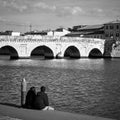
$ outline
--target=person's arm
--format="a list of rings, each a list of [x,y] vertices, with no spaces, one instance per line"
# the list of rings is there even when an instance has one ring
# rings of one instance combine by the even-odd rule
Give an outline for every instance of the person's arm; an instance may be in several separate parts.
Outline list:
[[[45,106],[49,106],[49,103],[47,94],[45,94]]]

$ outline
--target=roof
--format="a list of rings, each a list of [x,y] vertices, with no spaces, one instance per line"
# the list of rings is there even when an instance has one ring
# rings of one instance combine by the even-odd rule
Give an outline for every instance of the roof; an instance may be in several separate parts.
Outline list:
[[[63,32],[63,29],[69,31],[65,28],[58,28],[55,30],[53,30],[59,32]]]
[[[73,26],[73,29],[77,29],[85,27],[87,25],[76,25],[78,26]]]
[[[104,24],[111,24],[120,23],[120,20],[116,20],[114,21],[112,21]]]
[[[77,36],[89,34],[92,32],[72,32],[65,35],[66,36],[72,36],[70,37],[74,36],[72,37]]]
[[[63,31],[63,28],[59,28],[54,31],[61,32]]]
[[[99,34],[104,34],[104,31],[100,30],[98,31],[91,31],[87,32],[89,31],[81,32],[72,32],[68,34],[64,35],[67,36],[73,36],[74,37],[75,36],[86,35]]]
[[[99,29],[104,27],[104,25],[102,24],[98,24],[100,25],[88,25],[84,27],[77,29],[80,30],[86,30],[95,29]]]

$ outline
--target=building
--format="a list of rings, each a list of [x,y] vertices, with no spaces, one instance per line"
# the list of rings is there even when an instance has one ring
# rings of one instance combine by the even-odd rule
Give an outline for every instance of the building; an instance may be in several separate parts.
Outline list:
[[[27,32],[23,34],[29,36],[29,35],[38,36],[36,35],[40,36],[38,35],[42,36],[47,35],[47,32],[45,31],[29,31],[31,32]]]
[[[47,34],[48,36],[52,36],[59,37],[64,36],[69,33],[70,33],[70,31],[64,28],[57,28],[59,29],[49,31]]]
[[[52,36],[56,37],[60,37],[65,35],[66,34],[70,33],[71,32],[64,28],[59,28],[55,30],[50,30],[36,31],[32,31],[24,33],[25,36],[32,36],[30,35],[35,36],[51,36],[54,37]]]
[[[76,32],[81,28],[85,27],[87,25],[76,25],[78,26],[73,26],[71,29],[72,32]]]
[[[109,22],[104,24],[98,25],[88,25],[81,27],[82,26],[72,27],[76,29],[74,30],[69,34],[65,35],[67,36],[74,37],[79,37],[83,36],[81,37],[92,38],[97,38],[109,40],[120,41],[120,20],[116,20],[116,21]]]
[[[104,25],[88,25],[84,27],[83,27],[77,30],[81,32],[83,37],[92,38],[97,38],[104,39]]]
[[[116,20],[116,21],[109,22],[104,24],[104,27],[105,39],[110,40],[112,39],[116,41],[120,41],[120,20]]]
[[[7,36],[11,36],[13,31],[7,31],[9,30],[2,32],[0,32],[0,35]]]
[[[93,38],[97,38],[104,39],[105,38],[104,35],[104,25],[85,25],[87,26],[77,28],[77,31],[74,32],[74,31],[69,34],[65,35],[67,36],[74,37],[80,37]]]
[[[20,32],[8,31],[3,31],[5,32],[0,32],[0,35],[7,36],[20,36],[22,34]]]
[[[20,32],[13,32],[12,31],[11,36],[20,36],[21,35]]]

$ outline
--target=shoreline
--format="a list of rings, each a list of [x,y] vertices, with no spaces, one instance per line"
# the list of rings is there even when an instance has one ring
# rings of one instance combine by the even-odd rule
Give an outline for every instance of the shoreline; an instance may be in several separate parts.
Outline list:
[[[2,104],[0,104],[0,115],[2,115],[4,117],[13,118],[13,120],[15,119],[15,120],[19,119],[17,120],[21,119],[19,120],[114,120],[116,119],[104,118],[96,116],[85,115],[81,114],[77,114],[65,112],[54,110],[49,110],[45,111],[35,110],[27,109],[19,107],[13,106]],[[12,120],[11,118],[10,120]]]

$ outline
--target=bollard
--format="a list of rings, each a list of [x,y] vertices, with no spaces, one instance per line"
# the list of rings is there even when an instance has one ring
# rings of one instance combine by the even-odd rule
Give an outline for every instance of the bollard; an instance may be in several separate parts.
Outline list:
[[[25,78],[24,77],[21,83],[21,106],[24,107],[25,103],[25,98],[27,85]]]

